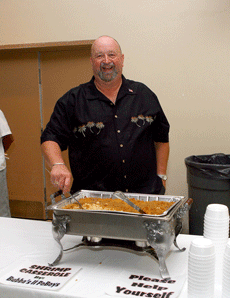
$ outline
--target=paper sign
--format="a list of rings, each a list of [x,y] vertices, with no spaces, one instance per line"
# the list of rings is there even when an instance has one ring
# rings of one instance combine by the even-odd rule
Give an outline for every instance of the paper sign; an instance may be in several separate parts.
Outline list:
[[[74,266],[66,266],[62,264],[62,266],[49,266],[43,262],[28,259],[30,260],[21,259],[17,264],[13,264],[14,267],[0,278],[0,283],[24,287],[28,287],[36,289],[53,290],[57,290],[61,288],[68,281],[82,268]]]
[[[126,272],[124,271],[119,277],[113,285],[107,289],[106,293],[111,296],[116,297],[114,296],[123,297],[141,297],[164,298],[174,298],[178,297],[185,281],[185,274],[183,275],[177,276],[169,280],[158,277],[150,276],[146,276],[142,274],[137,274],[137,272]]]

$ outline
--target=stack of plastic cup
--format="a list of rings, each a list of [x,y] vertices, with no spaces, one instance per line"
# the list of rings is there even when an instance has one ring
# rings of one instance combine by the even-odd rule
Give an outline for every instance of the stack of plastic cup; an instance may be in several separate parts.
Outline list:
[[[215,280],[215,284],[216,288],[221,288],[222,282],[223,260],[224,253],[226,245],[228,240],[229,234],[229,210],[226,205],[218,204],[211,204],[207,206],[204,218],[204,232],[203,234],[205,238],[212,240],[215,247],[216,259],[216,263],[215,265],[216,269]]]
[[[207,239],[203,237],[199,237],[194,239],[191,243],[188,255],[188,298],[202,298],[200,297],[210,298],[214,297],[214,290],[215,268],[215,249],[214,245],[211,240]]]
[[[223,263],[223,272],[222,289],[222,298],[228,298],[230,295],[230,240],[228,240],[225,250],[224,254]]]

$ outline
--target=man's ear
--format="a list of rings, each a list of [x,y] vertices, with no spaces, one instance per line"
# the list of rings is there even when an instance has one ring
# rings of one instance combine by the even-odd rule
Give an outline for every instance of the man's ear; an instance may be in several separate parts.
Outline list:
[[[124,67],[124,54],[122,54],[122,67]]]

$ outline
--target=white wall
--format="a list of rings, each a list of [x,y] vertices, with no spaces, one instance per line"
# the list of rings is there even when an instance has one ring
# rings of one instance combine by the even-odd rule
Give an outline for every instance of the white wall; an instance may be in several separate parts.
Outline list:
[[[0,18],[1,22],[0,45],[28,43],[51,42],[94,39],[101,35],[107,34],[117,39],[121,46],[125,55],[125,64],[124,73],[126,77],[144,82],[158,95],[159,99],[171,125],[171,132],[170,136],[171,150],[169,163],[167,193],[173,195],[187,195],[186,170],[184,158],[191,155],[211,154],[220,152],[230,154],[229,132],[230,128],[230,38],[230,0],[224,0],[109,0],[0,0]]]

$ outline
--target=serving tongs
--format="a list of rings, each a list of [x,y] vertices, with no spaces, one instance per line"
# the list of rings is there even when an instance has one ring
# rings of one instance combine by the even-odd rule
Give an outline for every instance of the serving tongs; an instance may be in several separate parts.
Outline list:
[[[112,196],[113,199],[118,198],[122,200],[128,204],[130,206],[136,210],[140,213],[142,214],[146,214],[146,212],[145,212],[138,206],[129,200],[127,196],[122,192],[121,191],[117,191],[113,193]]]
[[[55,198],[60,195],[61,195],[62,199],[66,199],[65,195],[63,194],[62,190],[60,190],[56,192],[50,196],[51,198],[52,203],[54,204],[55,202]],[[66,193],[70,195],[69,196],[68,199],[72,199],[76,201],[78,204],[80,208],[80,209],[84,209],[83,207],[76,197],[69,192]]]
[[[71,199],[75,200],[78,204],[81,210],[82,208],[83,210],[83,207],[79,201],[80,200],[76,199],[77,198],[73,195],[71,195],[72,194],[68,192],[68,193],[70,196],[69,195],[68,199]]]

